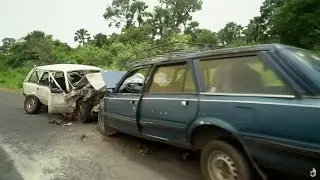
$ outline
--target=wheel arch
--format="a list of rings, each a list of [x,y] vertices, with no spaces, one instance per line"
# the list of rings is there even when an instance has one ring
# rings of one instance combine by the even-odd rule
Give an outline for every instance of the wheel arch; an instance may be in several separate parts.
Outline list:
[[[266,175],[260,168],[251,156],[249,152],[247,147],[239,136],[238,130],[230,124],[225,121],[215,118],[202,118],[196,120],[189,128],[187,138],[190,144],[192,149],[196,151],[200,151],[203,146],[211,140],[215,139],[224,141],[234,146],[243,154],[258,175],[264,180],[266,179]],[[202,140],[198,141],[199,137]],[[203,139],[200,137],[204,137]]]
[[[41,106],[45,106],[44,105],[41,101],[34,93],[29,93],[31,94],[26,94],[25,99],[28,99],[29,97],[33,97],[37,99],[39,100],[37,101],[39,101]]]

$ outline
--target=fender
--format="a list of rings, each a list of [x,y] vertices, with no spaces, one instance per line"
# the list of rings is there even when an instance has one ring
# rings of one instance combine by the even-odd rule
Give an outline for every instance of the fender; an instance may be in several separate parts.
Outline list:
[[[248,149],[242,140],[239,135],[239,131],[226,121],[218,118],[210,117],[200,117],[202,118],[198,118],[189,125],[187,131],[186,138],[189,143],[191,142],[192,135],[195,129],[202,126],[210,125],[218,127],[230,133],[242,146],[246,156],[247,156],[249,160],[252,164],[254,168],[261,177],[264,180],[268,179],[267,178],[265,174],[259,167],[257,164],[250,155]]]
[[[26,99],[31,96],[35,97],[36,98],[40,101],[41,105],[43,105],[43,101],[42,103],[41,100],[36,96],[35,92],[32,92],[28,94],[24,93],[25,99]]]
[[[202,118],[198,118],[190,124],[187,130],[187,133],[186,138],[188,142],[190,142],[192,134],[196,128],[201,127],[199,126],[211,125],[216,126],[227,131],[233,135],[238,139],[238,134],[239,134],[237,130],[230,124],[226,121],[217,118],[211,117],[200,117]]]
[[[37,97],[35,92],[28,93],[28,94],[24,92],[23,93],[23,94],[26,98],[30,96],[32,96]]]

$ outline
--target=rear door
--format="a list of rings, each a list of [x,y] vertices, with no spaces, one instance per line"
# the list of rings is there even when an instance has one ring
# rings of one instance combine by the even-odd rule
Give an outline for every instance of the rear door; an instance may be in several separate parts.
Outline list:
[[[141,124],[143,135],[158,139],[172,142],[180,144],[180,143],[184,144],[186,140],[185,138],[185,134],[188,124],[195,119],[197,113],[198,103],[198,95],[192,66],[186,61],[176,63],[163,65],[159,65],[154,68],[152,75],[150,79],[149,87],[144,94],[141,101],[139,124]]]
[[[24,94],[28,95],[30,94],[34,94],[35,96],[37,91],[38,85],[38,84],[42,71],[34,70],[33,69],[25,80],[23,84],[23,90]]]
[[[106,116],[107,121],[105,123],[112,127],[128,133],[137,133],[137,126],[136,122],[138,105],[142,94],[142,89],[147,76],[151,66],[144,66],[138,67],[133,69],[126,74],[110,97],[104,97],[104,113]],[[131,83],[141,83],[140,88],[134,88],[130,89],[129,85],[127,85]]]
[[[43,72],[38,83],[38,85],[36,89],[36,95],[41,102],[42,104],[47,105],[48,105],[48,102],[49,90],[50,92],[49,87],[49,73],[50,72],[47,71]]]

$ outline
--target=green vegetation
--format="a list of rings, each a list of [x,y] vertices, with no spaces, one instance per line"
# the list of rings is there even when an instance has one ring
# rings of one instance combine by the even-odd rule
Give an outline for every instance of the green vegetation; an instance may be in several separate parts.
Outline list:
[[[206,43],[229,46],[231,47],[238,46],[265,43],[278,42],[313,50],[320,54],[320,27],[319,4],[318,0],[265,0],[260,9],[260,16],[252,18],[247,26],[243,27],[233,22],[227,23],[225,27],[218,32],[212,32],[211,30],[199,28],[199,23],[192,20],[192,14],[197,11],[201,10],[202,4],[202,0],[159,0],[159,6],[156,6],[152,9],[148,8],[147,1],[141,0],[113,0],[112,5],[105,8],[106,12],[102,15],[108,23],[109,27],[114,26],[121,29],[121,33],[117,34],[106,35],[101,33],[92,35],[86,29],[80,28],[74,35],[74,41],[79,43],[78,47],[72,48],[67,44],[42,31],[35,30],[20,39],[4,38],[0,47],[0,86],[5,88],[18,89],[22,87],[22,82],[27,73],[33,65],[38,65],[58,63],[79,63],[99,66],[108,69],[127,69],[129,64],[136,59],[140,59],[152,54],[157,54],[175,48],[181,48],[180,45],[164,47],[160,50],[133,55],[134,53],[153,46],[176,41],[184,41]],[[128,60],[131,55],[133,56]]]

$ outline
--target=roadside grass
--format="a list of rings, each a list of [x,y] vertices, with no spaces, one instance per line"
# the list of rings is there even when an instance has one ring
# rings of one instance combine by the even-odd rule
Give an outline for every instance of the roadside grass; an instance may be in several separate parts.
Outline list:
[[[30,70],[30,68],[18,68],[16,69],[8,69],[1,71],[0,72],[0,90],[21,91],[19,90],[21,90],[23,86],[23,82],[25,78]]]

